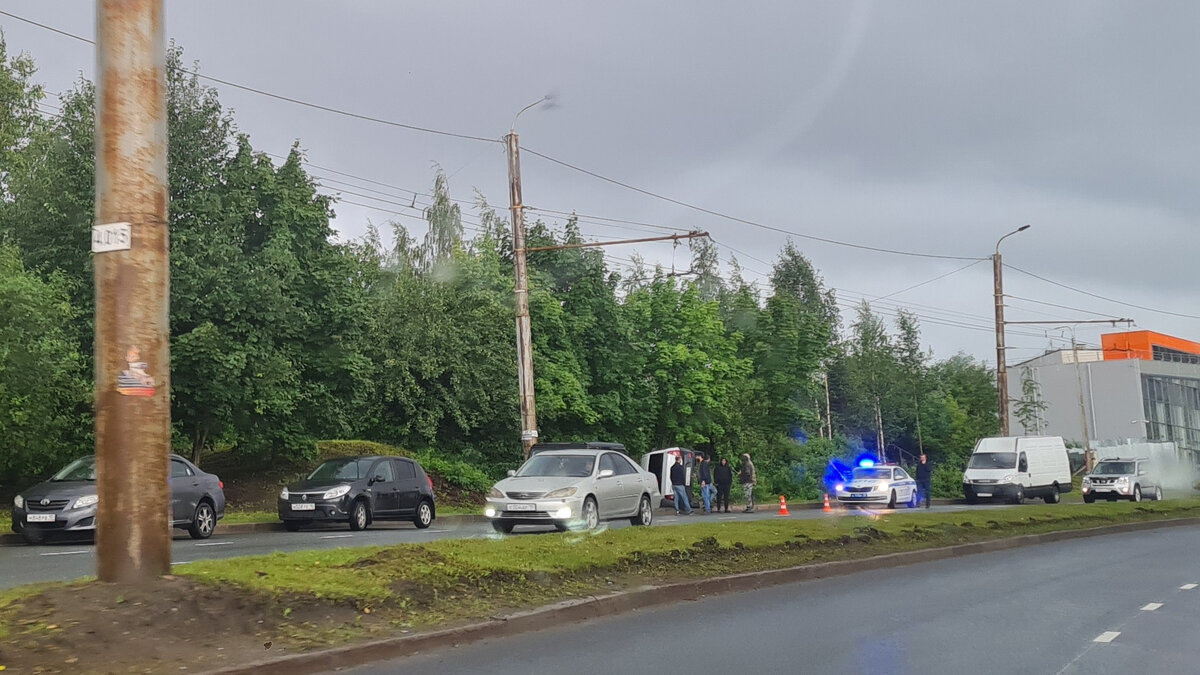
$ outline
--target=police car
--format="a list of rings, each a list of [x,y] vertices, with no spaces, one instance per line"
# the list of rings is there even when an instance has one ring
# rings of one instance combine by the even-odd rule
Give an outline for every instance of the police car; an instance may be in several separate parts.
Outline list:
[[[901,467],[890,465],[877,465],[866,462],[853,469],[851,480],[835,485],[835,491],[837,502],[845,504],[864,504],[868,503],[885,504],[889,508],[895,508],[897,504],[904,503],[910,508],[916,508],[919,500],[917,484]]]

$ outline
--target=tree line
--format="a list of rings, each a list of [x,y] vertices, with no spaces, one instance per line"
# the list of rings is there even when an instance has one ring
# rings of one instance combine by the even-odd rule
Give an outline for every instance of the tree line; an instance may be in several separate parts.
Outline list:
[[[468,461],[494,473],[520,459],[510,224],[477,193],[472,209],[482,225],[467,237],[461,208],[440,170],[433,177],[426,232],[416,237],[398,223],[389,223],[392,245],[368,222],[364,238],[345,241],[330,227],[335,202],[306,170],[298,144],[280,164],[253,146],[213,91],[184,66],[178,46],[168,52],[171,392],[174,447],[200,463],[212,451],[226,450],[256,461],[313,457],[319,439],[354,438],[379,441]],[[539,428],[545,440],[600,439],[624,442],[634,454],[669,445],[693,446],[732,458],[749,451],[755,459],[764,491],[814,497],[829,459],[869,451],[908,462],[922,449],[940,464],[938,490],[952,491],[975,438],[997,432],[993,375],[983,364],[963,355],[935,362],[922,345],[918,318],[902,310],[891,326],[866,303],[846,318],[811,262],[790,242],[781,249],[766,283],[748,283],[733,259],[723,275],[718,252],[709,240],[692,240],[690,273],[681,277],[641,262],[618,270],[600,250],[580,248],[529,253],[530,297]],[[0,484],[27,482],[92,449],[93,282],[89,244],[94,205],[94,87],[83,78],[61,96],[61,112],[44,116],[32,59],[8,54],[0,37],[0,471]],[[529,225],[529,246],[585,242],[577,222],[558,227],[539,221]]]

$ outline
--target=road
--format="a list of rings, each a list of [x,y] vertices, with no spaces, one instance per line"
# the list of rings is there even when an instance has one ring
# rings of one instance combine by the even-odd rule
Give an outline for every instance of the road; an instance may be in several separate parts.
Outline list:
[[[1145,673],[1196,672],[1200,661],[1200,609],[1199,528],[1170,528],[1145,532],[1089,538],[776,587],[734,595],[702,598],[631,614],[475,644],[344,671],[360,675],[406,672],[415,673],[513,675],[556,672],[580,675],[608,673],[948,673]]]
[[[220,524],[211,540],[194,541],[184,533],[174,539],[172,549],[173,565],[180,566],[198,560],[330,548],[426,542],[446,538],[499,537],[487,523],[475,523],[447,525],[448,521],[435,521],[432,527],[422,531],[409,524],[371,528],[363,532],[351,533],[346,527],[331,526],[294,533],[281,532],[223,533]],[[31,583],[74,579],[94,574],[96,564],[93,544],[65,542],[38,546],[0,546],[0,589]],[[655,527],[687,523],[745,521],[777,517],[775,508],[750,514],[740,513],[685,516],[676,516],[669,510],[656,511]],[[1003,505],[950,505],[933,507],[933,511],[947,512],[972,508],[1007,508]],[[793,509],[791,518],[829,517],[818,509]],[[514,536],[533,536],[550,528],[519,527]],[[610,528],[630,527],[626,520],[603,523]],[[851,515],[859,511],[837,509],[836,515]],[[904,513],[907,509],[898,509],[895,513]]]

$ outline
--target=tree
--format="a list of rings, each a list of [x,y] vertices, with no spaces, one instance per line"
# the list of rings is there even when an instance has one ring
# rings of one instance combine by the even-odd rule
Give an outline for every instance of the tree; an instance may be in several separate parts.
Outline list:
[[[440,167],[436,171],[432,203],[423,211],[428,227],[421,253],[422,263],[426,271],[432,270],[436,265],[449,259],[456,248],[461,245],[463,232],[460,207],[450,197],[447,177]]]
[[[30,80],[36,70],[33,60],[25,54],[9,57],[4,36],[0,32],[0,206],[12,198],[8,176],[15,170],[19,172],[24,169],[18,164],[33,159],[21,150],[26,148],[37,131],[43,124],[38,112],[38,104],[44,95],[43,88]]]
[[[1040,435],[1047,405],[1042,397],[1040,385],[1034,376],[1033,369],[1026,366],[1021,372],[1021,381],[1022,397],[1015,402],[1014,409],[1014,415],[1026,434]]]
[[[918,451],[924,453],[924,443],[921,424],[921,401],[925,392],[925,382],[927,367],[927,356],[920,343],[920,329],[917,317],[909,311],[902,309],[897,313],[897,328],[899,332],[896,345],[898,353],[899,371],[902,381],[897,387],[905,393],[901,396],[906,409],[911,403],[911,416]]]

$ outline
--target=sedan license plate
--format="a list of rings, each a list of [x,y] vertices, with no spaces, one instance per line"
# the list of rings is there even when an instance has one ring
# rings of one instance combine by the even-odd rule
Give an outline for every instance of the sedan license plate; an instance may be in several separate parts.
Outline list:
[[[56,520],[55,514],[50,513],[46,514],[38,514],[32,513],[26,515],[26,521],[32,523],[52,523]]]
[[[294,511],[311,511],[315,510],[315,504],[309,503],[296,503],[291,505],[291,509]]]
[[[975,496],[982,497],[991,497],[993,493],[987,492],[978,492]]]
[[[529,503],[525,503],[523,504],[507,504],[507,511],[536,511],[536,505]]]

